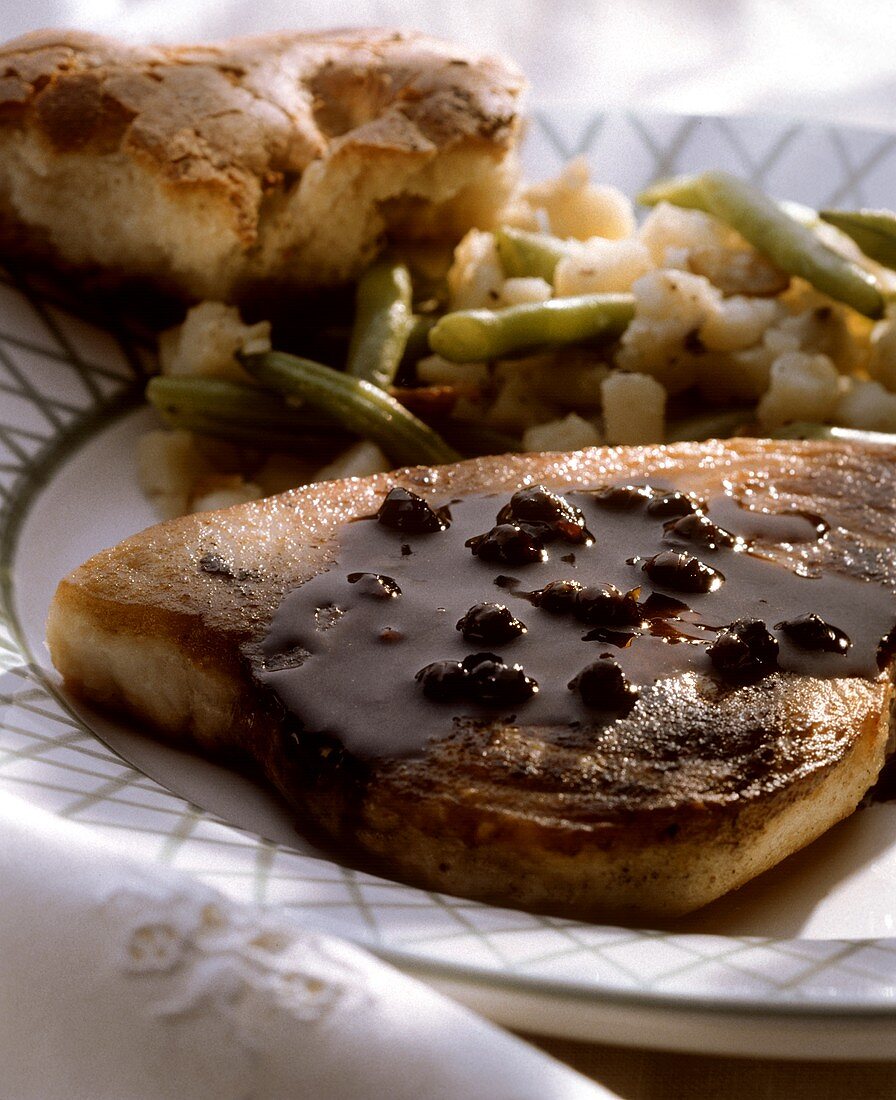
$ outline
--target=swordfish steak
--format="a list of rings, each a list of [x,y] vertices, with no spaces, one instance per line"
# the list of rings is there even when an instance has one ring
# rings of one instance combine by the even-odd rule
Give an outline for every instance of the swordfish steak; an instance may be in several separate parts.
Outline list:
[[[851,813],[874,781],[887,754],[896,599],[896,450],[835,444],[746,440],[490,458],[303,487],[273,498],[163,523],[96,555],[60,582],[47,623],[51,655],[69,691],[141,725],[149,734],[265,776],[294,807],[298,827],[375,870],[430,890],[582,918],[635,918],[686,913],[747,882]]]

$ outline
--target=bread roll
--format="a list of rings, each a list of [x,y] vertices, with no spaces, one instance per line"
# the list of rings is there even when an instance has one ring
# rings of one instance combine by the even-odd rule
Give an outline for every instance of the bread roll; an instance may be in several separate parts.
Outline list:
[[[188,299],[233,299],[274,283],[298,288],[335,286],[352,280],[374,256],[389,233],[412,239],[454,238],[473,224],[490,225],[512,185],[523,79],[513,66],[415,33],[374,30],[286,33],[203,46],[131,46],[89,33],[44,30],[21,38],[0,49],[0,252],[8,257],[46,259],[62,269],[100,270],[113,278],[141,276]]]

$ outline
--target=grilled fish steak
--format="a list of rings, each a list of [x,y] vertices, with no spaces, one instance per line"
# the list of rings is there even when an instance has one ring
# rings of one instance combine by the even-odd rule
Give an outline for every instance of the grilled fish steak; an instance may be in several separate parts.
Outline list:
[[[877,645],[896,623],[896,452],[883,448],[742,439],[734,442],[591,450],[568,455],[506,456],[308,486],[268,500],[166,522],[100,553],[62,580],[50,610],[48,640],[53,660],[71,692],[140,723],[154,735],[226,762],[252,762],[291,803],[302,828],[324,835],[376,870],[432,890],[582,918],[672,915],[691,911],[747,881],[806,844],[854,810],[885,762],[891,695],[889,644]],[[464,524],[464,516],[486,512],[513,527],[508,497],[537,482],[562,495],[588,522],[551,540],[536,524],[515,523],[540,548],[536,560],[515,563]],[[431,504],[444,523],[422,535],[370,521],[394,487],[405,487]],[[588,588],[587,609],[565,619],[542,593],[562,577]],[[664,545],[681,564],[695,560],[723,578],[717,594],[691,569],[689,595],[662,571]],[[460,679],[488,689],[470,704],[425,672],[438,656],[453,669],[468,654]],[[590,664],[621,693],[589,699],[584,668]],[[635,531],[649,558],[622,545],[623,513],[637,515]],[[485,600],[505,605],[508,612],[468,615],[455,626],[455,610]],[[427,623],[423,648],[413,647],[416,621]],[[352,647],[376,623],[385,624],[361,650]],[[612,615],[592,611],[611,592]],[[647,547],[648,523],[657,527],[658,547]],[[456,569],[436,562],[439,552],[455,556]],[[315,637],[328,638],[328,651],[314,654]],[[432,556],[431,576],[414,576]]]

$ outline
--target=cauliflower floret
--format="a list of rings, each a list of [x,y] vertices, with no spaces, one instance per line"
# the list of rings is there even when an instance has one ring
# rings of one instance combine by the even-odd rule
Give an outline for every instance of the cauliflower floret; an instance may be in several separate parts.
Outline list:
[[[635,231],[636,225],[632,203],[620,190],[608,185],[597,185],[589,182],[589,169],[586,159],[581,157],[569,162],[559,179],[534,185],[525,192],[525,198],[532,206],[545,210],[551,233],[561,237],[571,237],[583,240],[596,236],[617,239],[629,237]]]
[[[504,276],[493,233],[472,229],[461,239],[455,250],[453,262],[447,274],[447,279],[451,310],[457,310],[480,308],[493,308],[498,304]]]
[[[669,393],[677,393],[691,386],[697,379],[699,354],[694,354],[687,346],[720,300],[720,294],[705,278],[678,271],[657,271],[646,274],[631,287],[635,297],[635,317],[621,338],[621,344],[616,356],[616,365],[624,371],[651,374],[665,386]]]
[[[196,487],[196,493],[190,503],[190,512],[194,513],[217,510],[259,499],[263,496],[262,488],[257,484],[246,480],[238,474],[231,475],[216,475],[203,479]]]
[[[725,299],[720,298],[711,304],[706,319],[700,327],[698,335],[705,347],[718,351],[736,351],[755,345],[778,316],[780,307],[772,300],[736,296]]]
[[[651,270],[654,266],[650,252],[644,245],[635,240],[610,240],[600,237],[595,237],[574,248],[571,254],[560,259],[555,270],[554,285],[557,296],[565,297],[583,294],[619,292],[628,291],[636,280]]]
[[[787,289],[789,277],[746,243],[740,235],[720,221],[702,212],[678,208],[666,203],[660,203],[651,211],[638,232],[638,238],[650,251],[657,266],[684,270],[706,277],[725,294],[774,295]]]
[[[722,223],[699,211],[687,210],[662,202],[651,209],[637,233],[638,239],[650,252],[657,267],[684,266],[690,251],[696,249],[710,249],[729,250],[738,238],[731,230]],[[678,259],[681,263],[671,264],[669,259]]]
[[[499,226],[508,226],[533,232],[541,231],[542,227],[537,211],[523,195],[519,194],[513,196],[500,212],[498,222]]]
[[[522,442],[524,451],[571,451],[599,445],[603,442],[602,435],[594,424],[575,413],[570,413],[565,417],[532,426],[524,432]]]
[[[471,388],[486,386],[490,379],[490,368],[488,362],[455,363],[435,354],[419,359],[416,366],[417,380],[426,385],[448,385],[465,386]]]
[[[531,276],[529,277],[515,277],[506,279],[501,289],[499,307],[542,302],[552,298],[552,286],[543,278]]]
[[[613,372],[602,383],[603,414],[604,428],[607,440],[611,444],[641,444],[662,441],[664,436],[665,407],[667,394],[665,388],[651,376],[645,374]]]
[[[314,476],[314,481],[321,481],[352,477],[363,477],[393,469],[393,464],[377,445],[369,441],[361,440],[347,449],[331,462],[317,470]]]
[[[731,400],[757,400],[769,389],[772,365],[779,357],[798,352],[813,357],[821,354],[842,372],[848,369],[848,363],[857,364],[864,359],[862,330],[865,325],[864,319],[858,319],[859,337],[850,336],[851,321],[846,312],[824,298],[805,298],[800,290],[800,299],[805,307],[801,312],[794,312],[795,306],[790,294],[785,304],[777,303],[775,320],[764,331],[756,344],[721,355],[711,353],[700,357],[698,383],[702,396],[715,403]],[[749,299],[758,328],[762,312],[775,304],[757,299]],[[719,307],[723,312],[739,299],[722,299]],[[701,339],[709,335],[705,329],[700,329]],[[709,346],[710,336],[704,341]]]
[[[873,326],[871,337],[871,346],[868,364],[868,371],[872,378],[881,383],[888,391],[896,391],[896,309],[890,307],[887,312],[887,317]]]
[[[788,352],[801,350],[801,341],[799,331],[788,323],[790,319],[786,319],[777,325],[769,328],[764,334],[762,343],[770,354],[769,364],[776,357]]]
[[[773,297],[787,290],[791,278],[764,256],[747,246],[742,245],[737,248],[694,248],[688,251],[683,267],[692,272],[706,277],[726,295],[744,295],[762,297]]]
[[[205,301],[189,310],[182,324],[161,334],[159,340],[159,359],[162,373],[167,375],[212,377],[242,381],[253,381],[235,357],[238,352],[251,354],[270,350],[270,322],[264,321],[251,325],[243,324],[238,310],[221,302]]]
[[[848,373],[861,369],[866,363],[869,352],[872,323],[847,307],[833,301],[803,281],[794,279],[792,288],[781,300],[789,314],[776,324],[779,329],[795,336],[801,350],[823,353],[833,360],[841,372]]]
[[[160,429],[142,434],[137,445],[137,463],[140,488],[164,519],[185,514],[197,479],[212,474],[212,468],[198,447],[193,433],[182,430],[169,431]]]
[[[837,405],[834,417],[837,423],[854,429],[888,432],[896,432],[896,394],[888,392],[878,381],[855,381],[848,389]]]
[[[793,420],[824,421],[833,415],[838,403],[840,376],[833,362],[823,354],[814,355],[799,351],[786,353],[775,360],[771,368],[769,389],[757,405],[757,416],[762,425],[773,427]]]

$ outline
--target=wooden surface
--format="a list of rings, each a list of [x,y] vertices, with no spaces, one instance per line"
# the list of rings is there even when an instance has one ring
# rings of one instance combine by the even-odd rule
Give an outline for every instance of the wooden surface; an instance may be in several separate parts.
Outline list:
[[[548,1039],[526,1035],[526,1039],[617,1094],[623,1100],[796,1100],[892,1100],[896,1095],[896,1063],[776,1061],[712,1057],[597,1045],[567,1040]]]

